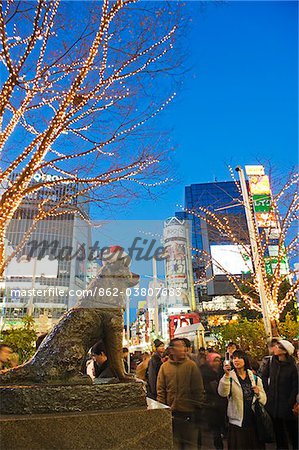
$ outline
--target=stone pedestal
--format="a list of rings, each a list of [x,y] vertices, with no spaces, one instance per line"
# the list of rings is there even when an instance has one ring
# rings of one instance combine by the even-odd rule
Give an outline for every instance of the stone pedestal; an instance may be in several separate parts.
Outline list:
[[[120,409],[71,413],[12,415],[2,415],[0,419],[1,437],[1,450],[98,450],[102,449],[109,450],[141,450],[172,449],[172,437],[171,414],[170,409],[154,401],[149,401],[148,406]]]
[[[72,412],[95,411],[133,408],[146,407],[146,395],[143,383],[139,382],[123,383],[118,383],[109,384],[83,385],[48,385],[42,384],[23,386],[0,386],[0,414],[11,414],[15,415]]]
[[[143,383],[123,383],[92,385],[58,386],[48,385],[14,386],[0,386],[0,410],[1,450],[97,450],[101,449],[122,450],[172,449],[172,433],[171,412],[168,408],[152,400],[147,400]]]

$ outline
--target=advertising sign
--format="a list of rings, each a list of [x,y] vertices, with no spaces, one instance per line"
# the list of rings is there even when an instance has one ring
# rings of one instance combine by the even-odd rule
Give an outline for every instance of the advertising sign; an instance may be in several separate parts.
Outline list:
[[[280,226],[278,218],[272,203],[271,191],[269,177],[265,175],[263,166],[246,166],[246,174],[248,175],[250,192],[253,203],[253,207],[255,215],[256,223],[259,229],[263,229],[268,239],[273,240],[266,247],[264,258],[267,275],[273,275],[278,263],[278,245],[276,245],[277,239],[279,239],[280,231]],[[286,253],[285,253],[280,260],[280,276],[287,275],[289,271],[288,259]]]
[[[146,300],[142,300],[144,301],[138,301],[138,310],[141,310],[146,308],[146,304],[147,304]]]
[[[264,166],[260,165],[246,165],[245,168],[246,173],[248,176],[257,175],[265,175]]]
[[[271,191],[269,179],[268,175],[251,175],[252,171],[248,171],[246,166],[246,172],[248,176],[249,180],[249,187],[253,203],[253,207],[255,214],[256,221],[259,228],[274,229],[278,227],[277,219],[275,213],[275,211],[271,211],[272,206]],[[261,166],[253,166],[256,167],[263,167]]]
[[[187,244],[187,225],[185,221],[181,221],[174,217],[165,222],[163,237],[164,235],[164,242],[166,261],[165,260],[166,268],[166,273],[167,289],[174,289],[178,292],[170,303],[183,306],[188,306],[190,302],[190,294],[191,284],[189,280],[188,253],[190,250]]]
[[[248,254],[242,246],[238,245],[211,245],[210,249],[213,262],[213,271],[214,275],[224,275],[227,273],[238,275],[236,274],[247,274],[252,272],[252,263],[250,258]]]
[[[258,227],[261,228],[276,229],[278,226],[276,217],[274,212],[266,213],[268,212],[256,212],[256,214],[255,214]]]
[[[197,324],[200,322],[200,318],[199,314],[194,312],[194,313],[179,314],[175,315],[170,315],[168,316],[169,326],[169,333],[170,339],[174,338],[175,332],[178,327],[191,326],[189,325]]]
[[[252,195],[256,195],[269,194],[270,196],[270,188],[269,177],[266,175],[261,175],[259,176],[250,176],[250,184],[249,182],[250,187],[250,191]]]
[[[260,195],[254,195],[252,196],[254,209],[256,212],[260,212],[264,213],[266,212],[270,212],[271,206],[271,196],[267,194],[264,194]]]
[[[265,258],[266,272],[270,275],[274,274],[275,268],[277,267],[278,261],[278,249],[279,249],[278,245],[269,245],[268,248],[268,254]],[[280,275],[286,275],[290,272],[289,271],[288,259],[285,251],[284,250],[284,254],[280,259]]]

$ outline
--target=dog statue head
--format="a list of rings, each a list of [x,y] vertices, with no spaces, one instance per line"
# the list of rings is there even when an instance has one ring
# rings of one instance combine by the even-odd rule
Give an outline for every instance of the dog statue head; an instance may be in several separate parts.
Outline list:
[[[94,280],[92,280],[86,290],[87,294],[79,299],[77,306],[82,307],[93,307],[97,308],[118,307],[125,307],[126,298],[129,294],[131,288],[135,286],[139,283],[139,275],[131,272],[130,268],[131,260],[130,256],[126,253],[122,247],[118,246],[110,246],[102,255],[102,261],[103,265],[100,267]]]

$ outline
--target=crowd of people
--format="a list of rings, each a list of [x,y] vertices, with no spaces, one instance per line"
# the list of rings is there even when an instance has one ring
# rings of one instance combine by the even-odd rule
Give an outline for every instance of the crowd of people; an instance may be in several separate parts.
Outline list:
[[[265,442],[261,441],[256,426],[255,406],[256,402],[264,406],[272,421],[277,450],[298,450],[298,363],[294,357],[295,349],[292,343],[284,339],[273,339],[269,346],[269,355],[265,356],[261,362],[251,360],[246,353],[233,342],[228,343],[224,357],[215,348],[200,348],[197,353],[193,353],[191,342],[185,338],[176,338],[171,340],[167,348],[159,338],[154,341],[154,349],[153,353],[146,352],[135,359],[130,356],[128,348],[123,348],[122,353],[125,371],[135,373],[136,377],[145,383],[148,397],[170,407],[172,412],[174,445],[176,449],[201,449],[202,429],[210,431],[215,450],[242,450],[265,449]],[[84,372],[94,380],[114,378],[114,374],[110,367],[104,343],[100,340],[90,349],[88,357],[84,362]],[[0,343],[0,369],[14,367],[17,363],[15,355],[7,344]]]
[[[233,342],[228,343],[224,358],[217,350],[201,348],[197,353],[193,353],[191,342],[187,339],[176,338],[171,340],[167,348],[159,338],[155,340],[153,353],[145,352],[137,361],[132,358],[128,365],[129,351],[127,347],[122,350],[126,372],[133,371],[138,379],[146,383],[148,397],[170,407],[172,411],[174,444],[176,449],[200,449],[202,442],[202,429],[210,431],[215,450],[242,450],[265,449],[265,443],[260,440],[257,432],[254,408],[255,402],[264,405],[272,420],[275,434],[276,448],[281,450],[298,448],[298,426],[296,412],[298,412],[298,371],[294,354],[295,349],[292,343],[283,339],[274,339],[269,346],[269,354],[260,362],[249,359],[248,355]],[[87,373],[93,378],[112,377],[103,343],[97,343],[90,351],[91,358],[87,363]]]
[[[298,449],[298,366],[294,357],[295,348],[291,342],[283,339],[274,339],[269,346],[270,355],[265,357],[261,363],[249,359],[248,355],[233,342],[229,343],[226,349],[225,357],[213,349],[206,350],[202,347],[195,355],[189,340],[176,338],[171,340],[167,349],[161,340],[154,341],[155,350],[152,356],[145,354],[143,361],[136,367],[136,374],[147,383],[148,395],[151,398],[169,406],[172,410],[174,443],[176,449],[195,449],[201,447],[201,429],[207,427],[211,434],[215,450],[223,450],[224,445],[230,450],[261,449],[265,448],[265,442],[261,442],[256,429],[255,402],[264,405],[272,420],[275,434],[276,448],[280,450],[291,449]]]

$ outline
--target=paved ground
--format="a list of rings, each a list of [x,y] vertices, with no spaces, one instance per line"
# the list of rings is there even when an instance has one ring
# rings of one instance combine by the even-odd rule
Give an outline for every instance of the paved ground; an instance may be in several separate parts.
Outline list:
[[[202,433],[202,442],[201,449],[199,450],[215,450],[214,447],[213,443],[212,436],[207,427],[205,426],[203,426]],[[266,446],[266,450],[274,450],[276,449],[276,445],[274,444],[267,444]],[[227,450],[227,442],[225,438],[224,441],[224,450]]]

